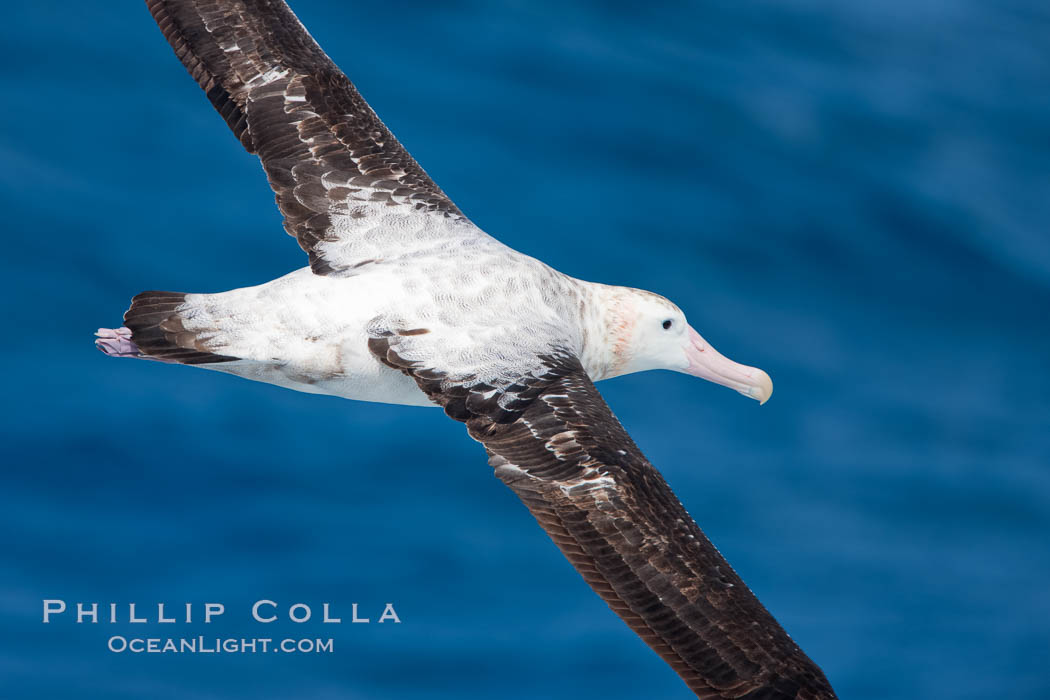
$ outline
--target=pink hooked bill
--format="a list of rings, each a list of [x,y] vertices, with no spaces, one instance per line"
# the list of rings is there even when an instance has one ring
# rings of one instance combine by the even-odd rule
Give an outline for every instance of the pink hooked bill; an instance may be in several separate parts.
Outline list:
[[[686,350],[686,355],[689,364],[684,372],[733,389],[764,404],[771,396],[773,389],[772,382],[768,374],[760,369],[739,364],[727,358],[718,352],[694,330],[690,327]]]

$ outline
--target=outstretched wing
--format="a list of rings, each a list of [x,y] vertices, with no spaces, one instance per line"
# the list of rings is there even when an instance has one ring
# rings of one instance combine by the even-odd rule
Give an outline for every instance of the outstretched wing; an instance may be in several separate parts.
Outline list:
[[[516,493],[585,580],[631,628],[670,665],[699,697],[762,700],[830,700],[836,696],[821,670],[800,649],[742,581],[691,518],[657,470],[645,458],[612,413],[575,357],[564,352],[541,358],[544,367],[535,368],[500,395],[489,386],[450,386],[443,374],[411,363],[399,363],[390,346],[380,340],[372,343],[372,351],[384,361],[416,378],[421,388],[451,416],[466,422],[470,435],[485,446],[497,476]]]
[[[282,0],[148,0],[146,4],[171,47],[247,150],[259,156],[285,220],[285,228],[309,255],[312,269],[319,274],[339,273],[398,250],[416,247],[428,241],[483,236],[425,173],[387,129],[343,73],[329,59]]]

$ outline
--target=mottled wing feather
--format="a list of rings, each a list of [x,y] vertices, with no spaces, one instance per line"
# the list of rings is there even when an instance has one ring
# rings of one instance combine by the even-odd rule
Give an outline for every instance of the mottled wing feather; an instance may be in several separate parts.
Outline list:
[[[513,386],[515,401],[496,403],[487,388],[443,383],[443,373],[398,363],[380,340],[373,350],[391,365],[415,377],[421,388],[452,416],[465,422],[472,437],[484,444],[497,476],[515,492],[586,581],[630,627],[666,661],[699,697],[759,700],[831,700],[836,696],[821,670],[802,651],[752,593],[691,518],[657,470],[646,459],[611,412],[575,357],[566,352],[540,358],[545,367]]]
[[[835,697],[822,672],[798,647],[762,605],[697,526],[660,475],[636,447],[582,370],[563,375],[539,395],[513,424],[495,424],[483,418],[468,420],[470,434],[485,445],[498,477],[516,493],[583,577],[630,627],[673,667],[699,697],[827,699]]]
[[[246,149],[260,158],[285,220],[285,228],[310,256],[311,267],[319,274],[339,273],[376,254],[376,246],[360,244],[366,233],[389,232],[388,246],[404,245],[414,240],[475,235],[479,233],[396,140],[350,82],[321,49],[282,0],[147,0],[148,8],[176,54]]]
[[[408,359],[432,351],[434,347],[411,347],[417,338],[427,338],[428,329],[404,329],[377,324],[370,329],[369,350],[379,361],[412,377],[427,396],[443,407],[447,415],[461,422],[480,415],[495,423],[508,423],[517,420],[521,413],[545,388],[562,375],[573,370],[574,357],[559,346],[550,346],[545,343],[541,353],[530,355],[531,365],[522,365],[505,359],[482,376],[476,372],[453,372],[446,367],[436,368],[423,361]]]

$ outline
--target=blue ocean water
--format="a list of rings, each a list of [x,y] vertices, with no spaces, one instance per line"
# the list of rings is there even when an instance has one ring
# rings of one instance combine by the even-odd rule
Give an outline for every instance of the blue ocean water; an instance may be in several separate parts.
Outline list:
[[[944,2],[940,0],[573,3],[532,0],[378,3],[296,0],[296,12],[410,151],[475,222],[507,243],[577,277],[652,289],[677,301],[716,348],[772,374],[777,392],[766,407],[682,375],[649,372],[601,384],[609,403],[700,524],[765,604],[825,671],[842,698],[1050,698],[1050,95],[1046,53],[1050,11],[1038,1]],[[439,412],[308,396],[195,369],[107,359],[91,347],[95,327],[117,325],[130,297],[143,289],[215,291],[262,282],[305,264],[294,240],[284,235],[266,180],[187,76],[140,3],[44,2],[7,6],[1,30],[0,190],[5,248],[0,265],[5,375],[0,506],[0,698],[580,698],[692,697],[680,680],[591,592],[484,461],[483,450]],[[333,638],[332,654],[137,654],[106,651],[112,635]],[[42,625],[43,599],[140,605],[197,606],[192,624],[75,624],[69,613]],[[311,622],[254,624],[248,608],[258,599],[312,605]],[[204,602],[225,602],[227,613],[208,626],[199,621]],[[402,623],[377,623],[385,603],[393,603]],[[343,625],[317,622],[324,601]],[[349,624],[352,603],[371,624]]]

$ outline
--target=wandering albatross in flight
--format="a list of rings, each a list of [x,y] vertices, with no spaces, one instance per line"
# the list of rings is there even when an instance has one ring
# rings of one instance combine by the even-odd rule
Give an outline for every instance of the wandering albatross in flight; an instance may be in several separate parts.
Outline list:
[[[516,493],[576,569],[606,603],[703,698],[823,700],[836,697],[823,673],[790,638],[709,541],[611,412],[592,382],[642,370],[669,369],[712,380],[764,403],[773,391],[768,375],[722,357],[689,325],[679,307],[655,293],[576,280],[506,246],[473,225],[409,155],[281,0],[147,0],[148,9],[176,54],[246,149],[260,158],[289,233],[309,256],[309,266],[262,285],[210,295],[147,291],[135,296],[120,329],[99,329],[96,345],[108,355],[199,366],[294,389],[367,401],[440,406],[485,447],[496,476]]]

